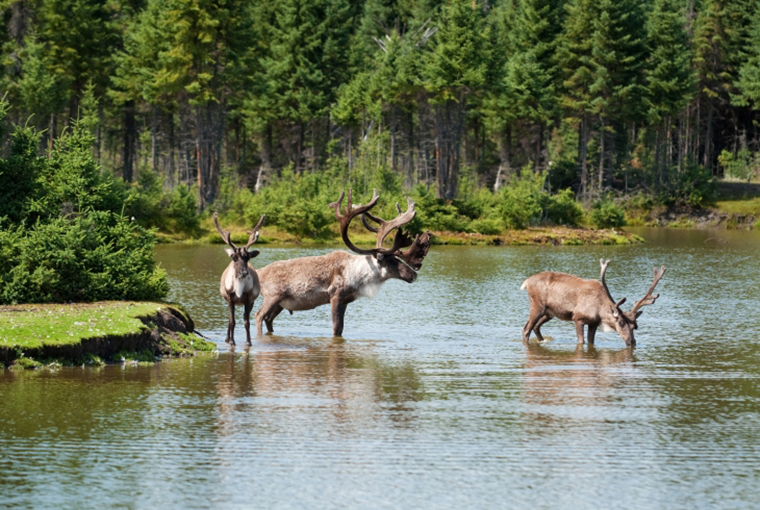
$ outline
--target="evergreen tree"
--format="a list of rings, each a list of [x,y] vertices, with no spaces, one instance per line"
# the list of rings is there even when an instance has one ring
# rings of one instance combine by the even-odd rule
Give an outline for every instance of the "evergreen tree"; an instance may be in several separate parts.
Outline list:
[[[267,4],[273,13],[266,26],[260,30],[269,37],[266,49],[258,62],[258,69],[255,77],[256,89],[246,104],[246,114],[258,132],[266,131],[276,120],[286,122],[296,129],[295,147],[289,147],[292,161],[298,170],[302,167],[308,132],[312,133],[311,144],[314,151],[319,152],[321,145],[319,123],[323,122],[336,98],[337,89],[348,80],[348,43],[351,26],[351,5],[345,0],[287,0]]]
[[[485,81],[488,58],[488,50],[485,45],[486,39],[483,32],[482,10],[468,0],[452,0],[443,8],[439,22],[439,30],[435,37],[433,47],[425,62],[423,71],[424,83],[434,112],[438,194],[439,198],[450,200],[456,197],[462,137],[468,102]]]
[[[672,153],[673,144],[671,132],[672,123],[675,118],[690,101],[695,92],[696,76],[691,64],[692,55],[686,31],[686,19],[678,3],[673,0],[656,0],[648,20],[648,27],[650,51],[650,58],[647,64],[646,83],[649,100],[649,122],[658,128],[655,143],[655,167],[663,168],[673,163],[671,154],[666,159],[665,164],[661,164],[661,143],[666,143],[666,153]]]

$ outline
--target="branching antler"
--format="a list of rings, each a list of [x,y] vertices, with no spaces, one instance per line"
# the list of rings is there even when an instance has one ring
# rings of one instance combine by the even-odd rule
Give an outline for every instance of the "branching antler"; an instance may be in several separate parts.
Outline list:
[[[235,250],[239,249],[232,243],[230,237],[231,235],[229,231],[223,231],[218,222],[218,214],[216,211],[213,216],[213,220],[217,230],[226,244]],[[265,213],[261,218],[251,233],[248,241],[244,248],[246,250],[259,239],[259,230],[263,224],[266,217]]]
[[[342,192],[337,202],[331,203],[330,207],[335,210],[336,217],[340,223],[340,230],[342,239],[349,249],[359,254],[368,255],[399,255],[401,248],[412,245],[412,239],[402,231],[401,227],[409,223],[416,214],[414,202],[407,198],[408,204],[407,212],[402,213],[399,205],[395,204],[400,215],[389,222],[371,214],[369,210],[376,205],[379,198],[376,190],[373,191],[373,197],[367,205],[354,207],[352,201],[352,190],[349,191],[345,214],[341,212],[341,206],[344,194]],[[375,249],[360,249],[353,244],[348,237],[348,227],[352,219],[361,214],[362,221],[366,228],[378,235]],[[398,230],[394,240],[393,246],[389,249],[382,247],[383,241],[394,229]],[[377,223],[380,227],[373,227],[367,221],[365,216]]]
[[[399,214],[396,218],[390,221],[386,221],[374,215],[368,211],[362,214],[361,219],[364,226],[369,230],[378,234],[377,238],[376,249],[383,251],[378,252],[388,254],[397,252],[402,248],[412,245],[412,240],[402,229],[402,227],[412,221],[416,214],[414,201],[407,197],[408,206],[406,212],[402,213],[400,205],[396,202],[396,208]],[[397,231],[392,248],[388,250],[381,248],[385,239],[395,228]],[[372,227],[366,219],[368,218],[378,224],[380,227]]]
[[[653,282],[650,287],[646,295],[640,300],[636,301],[633,308],[628,314],[636,314],[641,307],[654,304],[656,300],[659,296],[659,293],[653,296],[652,293],[661,278],[664,274],[665,270],[665,266],[660,266],[662,267],[658,270],[655,266],[654,271],[654,277]]]
[[[610,260],[600,259],[601,273],[600,280],[611,302],[615,302],[614,298],[612,297],[605,280],[605,276]],[[616,308],[618,308],[626,301],[627,297],[625,297],[616,303]]]
[[[230,231],[223,231],[220,226],[218,222],[218,213],[214,211],[213,220],[217,230],[226,244],[237,251],[237,247],[231,242],[230,235]]]
[[[258,241],[259,234],[259,230],[263,224],[267,215],[263,214],[251,233],[248,242],[245,247],[246,250],[253,244]]]
[[[411,244],[411,247],[406,251],[400,251],[398,256],[402,259],[411,267],[416,271],[421,268],[423,259],[426,256],[430,246],[430,235],[428,231],[421,235],[416,235],[414,240]],[[401,235],[400,228],[397,236]]]
[[[341,192],[340,196],[337,202],[333,202],[328,206],[334,209],[336,218],[340,223],[340,232],[343,240],[347,247],[356,253],[364,255],[375,255],[378,251],[361,249],[355,246],[348,237],[348,227],[352,219],[356,216],[364,213],[376,205],[379,198],[376,190],[373,190],[373,197],[367,205],[354,207],[352,201],[352,191],[350,188],[348,195],[345,214],[341,212],[341,207],[345,192]]]

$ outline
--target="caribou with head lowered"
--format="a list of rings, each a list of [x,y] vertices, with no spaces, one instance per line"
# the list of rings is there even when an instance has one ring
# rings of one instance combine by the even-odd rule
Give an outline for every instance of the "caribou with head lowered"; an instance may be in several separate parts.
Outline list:
[[[347,305],[362,296],[374,296],[384,282],[393,278],[413,283],[430,246],[429,232],[416,236],[414,240],[401,229],[416,216],[415,205],[409,198],[406,212],[402,212],[397,203],[399,215],[391,221],[386,221],[368,212],[380,198],[375,190],[369,204],[357,206],[352,205],[352,194],[349,189],[346,211],[340,212],[344,193],[331,205],[340,224],[340,233],[344,242],[355,254],[339,251],[319,256],[305,257],[275,262],[258,270],[263,302],[255,317],[258,335],[262,335],[262,323],[266,324],[267,332],[273,332],[273,320],[285,309],[291,313],[297,310],[308,310],[327,304],[331,305],[334,337],[341,336],[344,328],[344,316]],[[361,249],[355,246],[348,237],[348,230],[351,220],[360,215],[366,228],[377,233],[376,247],[371,249]],[[383,248],[383,241],[395,229],[396,233],[392,248]],[[378,224],[377,228],[369,224],[368,219]]]
[[[600,324],[606,329],[617,331],[628,346],[635,346],[634,330],[638,328],[637,320],[641,313],[640,308],[654,303],[660,294],[652,295],[653,290],[665,272],[665,266],[654,270],[654,279],[645,297],[635,303],[633,309],[625,313],[620,307],[627,299],[623,298],[617,302],[613,299],[605,282],[605,274],[610,260],[600,260],[601,270],[601,280],[587,280],[568,274],[553,272],[544,272],[531,276],[523,282],[521,289],[527,290],[530,302],[530,312],[528,321],[523,329],[523,341],[527,343],[533,330],[539,341],[544,341],[539,328],[554,317],[575,323],[578,344],[584,342],[584,326],[588,324],[588,343],[593,345],[597,328]]]

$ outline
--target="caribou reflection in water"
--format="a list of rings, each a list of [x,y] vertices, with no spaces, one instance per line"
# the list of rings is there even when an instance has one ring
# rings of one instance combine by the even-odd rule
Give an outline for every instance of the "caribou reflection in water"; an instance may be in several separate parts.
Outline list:
[[[630,382],[635,376],[636,369],[634,350],[631,346],[621,350],[598,349],[591,345],[578,344],[573,350],[565,350],[538,344],[529,344],[526,349],[526,360],[523,375],[523,402],[526,406],[527,422],[541,426],[534,431],[541,433],[551,433],[554,427],[562,428],[575,423],[587,424],[591,421],[606,420],[611,418],[604,413],[607,409],[611,412],[620,404],[615,402],[615,395],[619,396],[619,387]]]
[[[270,335],[260,349],[226,353],[226,371],[218,376],[217,389],[219,413],[217,431],[223,435],[233,432],[240,424],[266,426],[266,421],[277,422],[274,417],[267,419],[266,414],[286,413],[293,408],[305,409],[336,426],[353,426],[365,421],[383,422],[387,420],[389,425],[406,427],[416,419],[414,402],[422,399],[423,391],[421,380],[416,368],[408,362],[392,364],[381,359],[369,344],[357,341],[347,344],[341,339],[311,339]]]

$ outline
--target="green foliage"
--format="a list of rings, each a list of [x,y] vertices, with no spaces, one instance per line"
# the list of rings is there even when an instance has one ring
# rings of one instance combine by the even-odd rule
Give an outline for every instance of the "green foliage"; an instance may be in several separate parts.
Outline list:
[[[137,183],[129,189],[126,203],[128,207],[126,213],[137,221],[141,225],[146,228],[157,228],[163,232],[180,233],[193,236],[200,232],[200,217],[198,213],[197,196],[187,185],[179,185],[170,191],[165,189],[163,176],[149,169],[143,169],[138,175]]]
[[[700,165],[692,164],[684,166],[681,172],[669,172],[665,188],[660,195],[659,200],[666,205],[686,206],[697,207],[705,205],[708,202],[714,200],[716,191],[716,183],[714,178],[709,170]]]
[[[740,150],[736,155],[724,149],[718,157],[719,164],[723,170],[725,177],[750,181],[759,173],[760,165],[760,153],[753,153],[746,148]]]
[[[584,212],[581,206],[575,199],[574,193],[569,189],[564,189],[557,194],[549,197],[546,213],[549,220],[555,224],[573,226],[578,226],[583,220],[584,216]]]
[[[275,179],[257,194],[245,189],[236,194],[232,201],[228,216],[235,216],[234,220],[252,226],[257,222],[262,214],[267,214],[267,225],[276,226],[287,232],[297,236],[324,238],[328,236],[334,223],[334,212],[326,206],[336,200],[339,193],[332,185],[329,173],[316,173],[298,174],[287,168],[279,178]],[[357,196],[354,201],[358,203]]]
[[[623,208],[610,199],[606,198],[596,202],[590,212],[590,219],[593,225],[600,229],[609,228],[617,228],[625,225],[625,217]]]
[[[543,213],[546,194],[542,191],[543,185],[543,177],[534,174],[527,169],[524,169],[521,176],[515,179],[506,187],[501,189],[501,209],[503,220],[508,228],[517,229],[522,229],[539,221]]]
[[[73,218],[59,217],[45,222],[39,221],[27,227],[20,225],[15,228],[4,222],[0,231],[0,253],[6,255],[0,263],[1,282],[0,301],[6,303],[88,301],[113,299],[130,300],[147,300],[163,298],[169,290],[164,270],[156,268],[152,252],[155,241],[151,234],[123,217],[107,211],[87,211]]]
[[[168,290],[166,274],[156,266],[153,258],[154,236],[116,211],[122,207],[122,194],[111,178],[102,174],[92,155],[92,137],[81,122],[74,122],[71,129],[66,131],[56,140],[48,158],[38,158],[34,150],[38,137],[34,130],[17,128],[13,135],[9,157],[0,161],[2,185],[11,209],[3,209],[4,216],[0,216],[0,303],[82,301],[113,299],[155,299],[164,297]]]
[[[36,183],[37,189],[28,207],[34,217],[49,218],[80,213],[89,210],[106,210],[114,212],[121,209],[123,198],[110,175],[103,174],[99,165],[95,160],[92,153],[94,138],[81,121],[73,121],[71,129],[66,130],[55,140],[53,149],[45,161],[44,171],[40,172]]]

